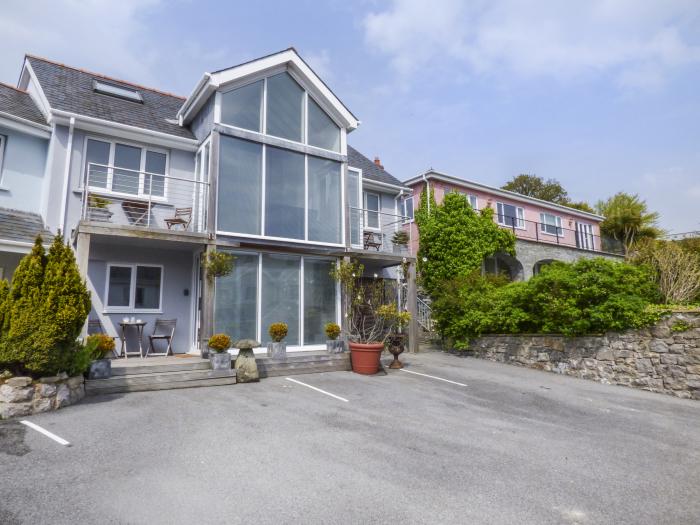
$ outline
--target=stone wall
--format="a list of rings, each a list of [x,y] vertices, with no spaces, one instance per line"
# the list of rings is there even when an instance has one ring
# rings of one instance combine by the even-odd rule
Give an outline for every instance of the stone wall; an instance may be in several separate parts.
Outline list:
[[[85,396],[84,381],[83,376],[69,377],[64,373],[57,376],[41,378],[35,381],[28,377],[22,377],[0,376],[0,419],[7,419],[13,417],[19,417],[58,409],[76,403]]]
[[[683,398],[700,399],[700,313],[675,313],[651,328],[594,336],[569,338],[555,335],[484,336],[471,342],[469,351],[476,357],[588,379],[604,383],[621,385],[674,395]]]
[[[522,276],[521,280],[528,280],[533,276],[535,265],[541,261],[549,261],[553,260],[572,263],[582,258],[590,258],[601,257],[616,261],[620,261],[625,259],[621,256],[610,254],[604,252],[584,250],[571,246],[564,246],[555,244],[524,239],[516,239],[516,258],[522,265]]]

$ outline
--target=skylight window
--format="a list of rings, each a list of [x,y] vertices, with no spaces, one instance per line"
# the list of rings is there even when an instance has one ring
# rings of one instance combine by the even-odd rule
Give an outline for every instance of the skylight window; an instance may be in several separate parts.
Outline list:
[[[98,80],[94,80],[94,90],[95,92],[137,102],[143,102],[141,95],[137,90],[104,82]]]

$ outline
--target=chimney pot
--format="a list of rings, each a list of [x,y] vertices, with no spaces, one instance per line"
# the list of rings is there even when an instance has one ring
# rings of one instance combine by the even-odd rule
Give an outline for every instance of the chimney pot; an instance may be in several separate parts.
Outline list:
[[[382,165],[379,157],[375,156],[374,160],[374,164],[379,167],[379,168],[384,169],[383,165]]]

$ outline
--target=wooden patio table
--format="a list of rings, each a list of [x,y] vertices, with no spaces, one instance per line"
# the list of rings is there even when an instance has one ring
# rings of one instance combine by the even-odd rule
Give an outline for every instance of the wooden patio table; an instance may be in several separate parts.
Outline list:
[[[121,353],[124,358],[127,359],[129,355],[139,355],[142,359],[143,357],[142,341],[144,328],[147,323],[143,321],[141,322],[120,322],[119,324],[121,328],[122,334]],[[126,327],[134,327],[137,332],[139,349],[138,353],[134,351],[129,353],[127,349],[126,336]]]

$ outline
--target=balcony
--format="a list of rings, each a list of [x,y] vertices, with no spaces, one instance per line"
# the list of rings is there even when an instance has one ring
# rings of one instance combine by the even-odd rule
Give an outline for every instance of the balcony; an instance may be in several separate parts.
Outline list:
[[[207,208],[209,186],[207,182],[198,181],[161,174],[127,169],[109,165],[89,163],[83,188],[81,217],[83,221],[105,225],[133,227],[148,230],[159,230],[167,232],[178,232],[201,233],[206,232]]]
[[[349,207],[348,212],[350,223],[349,233],[350,237],[349,242],[351,249],[372,253],[390,254],[398,256],[414,256],[415,248],[412,241],[412,229],[410,228],[409,217],[361,208]]]
[[[624,255],[624,249],[621,242],[606,236],[595,235],[584,227],[580,229],[572,229],[554,225],[503,215],[499,218],[498,214],[494,214],[494,219],[499,226],[511,230],[518,239],[524,239],[542,243],[555,244],[559,246],[620,255]]]

